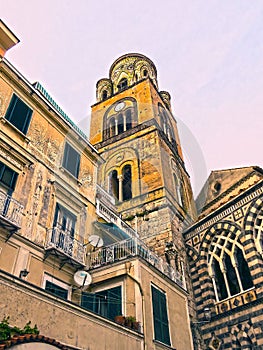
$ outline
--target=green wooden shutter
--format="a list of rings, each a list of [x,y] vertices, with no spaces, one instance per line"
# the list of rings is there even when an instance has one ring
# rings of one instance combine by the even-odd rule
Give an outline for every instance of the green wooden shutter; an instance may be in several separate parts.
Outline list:
[[[78,178],[80,163],[80,154],[70,145],[66,142],[64,152],[63,162],[62,164],[64,168],[68,170],[71,174],[77,178]]]
[[[27,133],[32,114],[33,113],[32,109],[27,106],[22,100],[15,95],[13,95],[5,117],[10,123],[11,123],[18,129],[25,134]]]
[[[165,293],[162,292],[153,286],[151,286],[152,294],[153,316],[154,324],[155,340],[157,340],[168,345],[170,345],[169,325],[168,320],[167,312],[166,297]]]

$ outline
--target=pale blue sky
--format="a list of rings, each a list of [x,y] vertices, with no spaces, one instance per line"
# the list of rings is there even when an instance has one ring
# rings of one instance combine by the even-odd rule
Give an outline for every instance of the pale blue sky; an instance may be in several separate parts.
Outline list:
[[[255,0],[205,0],[164,0],[160,1],[140,0],[126,1],[116,0],[102,1],[82,0],[71,1],[65,0],[0,0],[1,17],[22,42],[7,53],[7,57],[31,82],[40,81],[56,101],[72,119],[84,129],[87,127],[90,114],[90,107],[95,101],[95,84],[101,77],[107,77],[110,65],[120,55],[130,52],[137,52],[147,55],[155,64],[158,71],[159,88],[170,92],[175,117],[178,121],[184,151],[196,194],[211,170],[252,165],[263,166],[262,156],[263,102],[263,2]]]

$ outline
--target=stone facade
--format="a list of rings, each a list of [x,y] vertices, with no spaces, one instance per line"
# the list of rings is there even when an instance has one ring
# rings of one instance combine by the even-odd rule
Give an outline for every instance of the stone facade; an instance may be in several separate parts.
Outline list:
[[[102,79],[97,84],[97,103],[92,106],[90,137],[91,142],[105,160],[99,169],[98,183],[107,191],[112,192],[116,200],[116,208],[124,220],[136,230],[141,238],[159,255],[165,256],[166,246],[172,242],[178,259],[186,266],[186,258],[182,234],[182,227],[194,221],[195,215],[192,192],[189,177],[185,169],[176,122],[172,114],[170,103],[170,95],[166,92],[158,90],[157,73],[155,66],[147,57],[139,54],[127,54],[116,60],[111,66],[108,79]],[[130,198],[123,198],[126,189],[123,184],[126,180],[122,170],[127,165],[131,167],[130,183]],[[118,193],[114,192],[111,176],[115,171]],[[125,86],[120,86],[123,81]],[[110,85],[111,89],[106,88]]]
[[[36,323],[41,333],[57,342],[57,348],[94,350],[99,349],[192,349],[192,338],[188,313],[188,295],[184,273],[186,265],[181,233],[183,222],[192,218],[187,209],[192,207],[190,185],[183,163],[176,124],[169,109],[169,93],[157,91],[157,72],[152,62],[144,56],[136,54],[126,56],[124,65],[128,72],[123,73],[123,59],[117,60],[111,68],[110,79],[101,79],[97,85],[98,103],[94,106],[91,126],[93,147],[85,135],[62,110],[39,82],[31,84],[4,58],[0,59],[0,270],[0,320],[9,315],[10,326],[22,327],[28,321]],[[187,188],[184,205],[172,193],[175,185],[163,170],[166,165],[172,169]],[[127,190],[118,192],[119,198],[108,192],[107,177],[112,168],[116,171],[117,177]],[[0,41],[4,49],[2,56],[16,41],[9,29],[1,21],[0,32]],[[123,105],[128,111],[120,126],[112,123],[117,110],[122,110]],[[0,324],[0,347],[7,346],[16,347],[14,339],[3,342]],[[111,133],[118,127],[122,129],[124,135],[116,135],[112,144]],[[120,324],[114,319],[118,316],[124,318],[125,324]],[[39,338],[39,348],[50,347]],[[132,91],[126,91],[126,81],[133,85]],[[127,179],[132,176],[132,188],[127,188]],[[2,44],[8,34],[11,42]],[[82,283],[78,282],[80,276],[86,276]],[[160,107],[164,117],[158,115]],[[111,93],[116,97],[108,100]],[[172,242],[178,242],[176,249]],[[25,344],[17,347],[27,348]]]
[[[199,328],[203,334],[206,349],[263,349],[263,343],[262,290],[262,275],[263,271],[262,252],[262,233],[263,227],[262,212],[263,174],[262,169],[255,167],[235,169],[212,172],[197,201],[199,220],[184,233],[190,264],[191,276],[197,309],[199,323],[193,323],[193,328]],[[205,306],[211,309],[212,317],[209,323],[203,322]]]
[[[56,103],[40,83],[31,84],[4,58],[5,52],[19,41],[0,20],[0,261],[0,319],[10,315],[10,324],[21,327],[29,320],[36,324],[47,338],[38,348],[89,349],[141,349],[214,350],[233,349],[242,350],[263,349],[262,285],[263,255],[262,233],[263,229],[263,170],[257,167],[213,171],[194,204],[189,176],[185,168],[176,122],[171,110],[171,98],[168,92],[159,90],[155,65],[148,57],[135,53],[120,56],[110,67],[109,77],[100,79],[96,86],[97,101],[92,107],[90,139],[77,127]],[[14,347],[12,340],[0,345]],[[49,345],[54,340],[58,345]]]

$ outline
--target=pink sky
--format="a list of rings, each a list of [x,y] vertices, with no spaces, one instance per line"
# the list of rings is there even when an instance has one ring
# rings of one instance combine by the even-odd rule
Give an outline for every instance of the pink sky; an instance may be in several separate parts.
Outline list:
[[[155,64],[158,71],[159,89],[170,91],[174,115],[178,122],[188,170],[192,178],[192,182],[196,195],[211,170],[254,165],[263,166],[262,156],[263,102],[263,2],[243,0],[191,0],[187,1],[167,0],[160,1],[136,0],[129,2],[118,0],[105,1],[78,0],[74,2],[66,0],[1,0],[1,18],[22,41],[7,53],[7,59],[31,82],[39,81],[68,115],[83,129],[87,131],[90,117],[90,107],[95,101],[95,86],[98,79],[108,76],[109,67],[116,58],[128,52],[137,52],[147,55]]]

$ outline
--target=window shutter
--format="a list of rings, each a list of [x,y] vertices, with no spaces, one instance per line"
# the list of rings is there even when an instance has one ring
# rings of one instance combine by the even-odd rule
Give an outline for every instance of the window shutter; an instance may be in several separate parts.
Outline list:
[[[79,173],[80,161],[80,154],[71,146],[66,142],[64,152],[64,154],[62,166],[66,169],[74,176],[77,178]]]
[[[152,290],[152,297],[153,313],[154,325],[155,339],[168,345],[170,345],[170,341],[169,328],[167,312],[166,297],[165,293],[164,293],[160,291],[156,288],[152,286],[151,288]]]
[[[25,134],[27,133],[32,114],[33,113],[32,109],[27,106],[24,102],[15,95],[13,95],[5,117],[7,120],[23,133]]]

